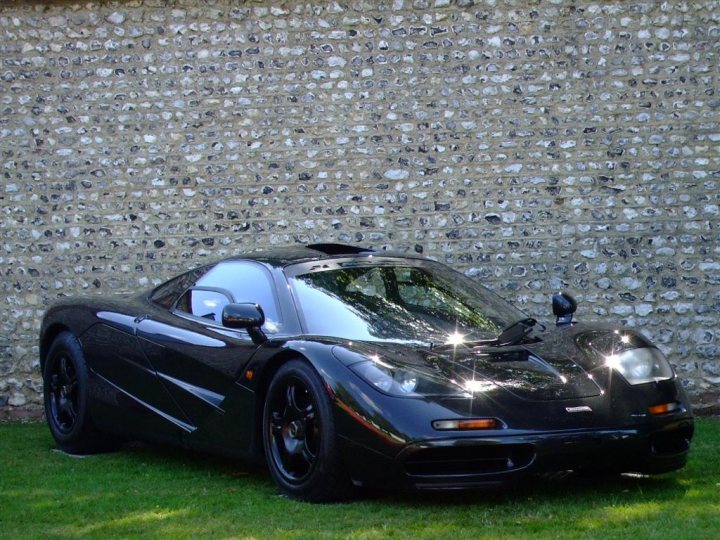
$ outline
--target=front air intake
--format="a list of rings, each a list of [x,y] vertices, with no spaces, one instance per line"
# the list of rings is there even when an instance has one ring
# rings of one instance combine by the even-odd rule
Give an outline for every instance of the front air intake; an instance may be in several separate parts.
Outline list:
[[[650,442],[651,450],[654,454],[665,455],[671,455],[680,454],[688,451],[690,447],[690,443],[693,433],[693,428],[690,426],[684,426],[679,428],[655,433],[650,437]]]
[[[457,476],[492,474],[512,471],[526,468],[533,460],[535,455],[534,446],[527,444],[513,444],[511,445],[465,446],[454,446],[421,449],[415,452],[406,459],[404,464],[406,473],[412,477]]]

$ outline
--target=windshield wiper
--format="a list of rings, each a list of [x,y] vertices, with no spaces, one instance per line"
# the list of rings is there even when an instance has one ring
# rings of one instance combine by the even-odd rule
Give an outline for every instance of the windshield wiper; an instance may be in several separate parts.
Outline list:
[[[533,318],[525,318],[517,321],[506,327],[498,336],[494,341],[497,346],[502,346],[515,345],[521,343],[528,334],[531,333],[537,322],[537,320]]]
[[[462,345],[466,347],[475,348],[492,347],[490,348],[509,346],[521,344],[525,339],[533,330],[538,323],[536,319],[532,318],[525,318],[517,321],[506,327],[496,338],[486,339],[462,339],[456,343],[450,342],[446,340],[431,341],[429,344],[431,350],[437,347],[454,347],[458,345]],[[540,329],[545,330],[544,325],[540,324]]]

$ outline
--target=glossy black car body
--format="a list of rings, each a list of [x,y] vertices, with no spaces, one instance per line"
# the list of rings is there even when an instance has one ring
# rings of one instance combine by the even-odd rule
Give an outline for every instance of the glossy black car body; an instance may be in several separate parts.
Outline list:
[[[46,411],[51,431],[62,448],[72,452],[89,452],[111,446],[116,436],[155,440],[252,459],[267,459],[272,475],[285,494],[309,500],[333,500],[348,496],[353,486],[400,486],[417,489],[458,489],[508,484],[530,473],[575,470],[660,473],[684,466],[694,428],[688,401],[677,378],[658,350],[640,335],[624,328],[571,323],[574,302],[566,296],[556,297],[557,326],[543,328],[467,278],[431,261],[330,244],[287,248],[245,258],[238,257],[190,271],[150,291],[130,298],[65,300],[52,307],[44,317],[40,340]],[[443,295],[453,280],[472,300]],[[423,281],[434,272],[436,283]]]

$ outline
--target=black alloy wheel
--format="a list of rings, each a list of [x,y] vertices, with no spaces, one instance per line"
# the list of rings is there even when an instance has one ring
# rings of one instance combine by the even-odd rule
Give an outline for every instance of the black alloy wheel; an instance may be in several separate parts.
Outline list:
[[[280,368],[271,381],[265,404],[263,419],[263,438],[267,460],[272,476],[284,493],[291,497],[315,502],[339,500],[345,498],[350,494],[351,486],[342,462],[336,438],[330,398],[319,376],[309,364],[300,360],[292,360]]]
[[[71,433],[73,428],[77,424],[79,407],[78,376],[72,361],[64,351],[50,363],[49,368],[49,419],[60,433],[66,435]]]
[[[269,426],[270,430],[270,446],[273,459],[280,473],[291,483],[300,483],[310,475],[317,460],[320,437],[320,422],[316,415],[316,408],[309,390],[301,380],[295,377],[288,377],[278,386],[270,408]]]

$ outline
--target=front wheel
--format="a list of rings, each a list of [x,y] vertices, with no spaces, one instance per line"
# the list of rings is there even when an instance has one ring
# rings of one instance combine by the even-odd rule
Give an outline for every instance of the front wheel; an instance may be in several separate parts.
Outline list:
[[[265,403],[263,417],[263,442],[269,468],[274,480],[285,494],[293,498],[316,502],[326,502],[344,499],[350,495],[352,486],[340,456],[331,408],[331,402],[321,378],[309,364],[301,360],[291,360],[280,368],[271,381]]]

